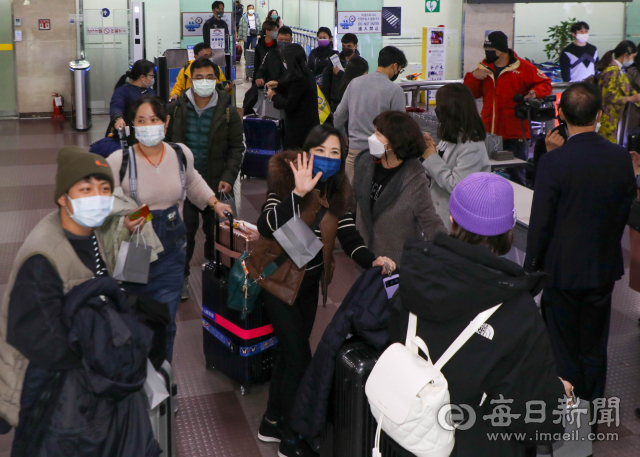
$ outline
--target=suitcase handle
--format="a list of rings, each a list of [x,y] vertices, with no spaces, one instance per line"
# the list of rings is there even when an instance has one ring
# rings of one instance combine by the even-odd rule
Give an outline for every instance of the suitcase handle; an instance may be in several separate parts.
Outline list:
[[[215,222],[215,244],[214,248],[215,252],[215,256],[214,260],[216,264],[215,275],[216,278],[220,278],[221,263],[220,256],[221,253],[217,246],[221,246],[220,241],[220,219],[216,213],[214,218]],[[224,211],[224,215],[228,218],[230,227],[230,250],[234,252],[234,238],[233,234],[234,226],[234,217],[232,213],[228,211]],[[233,267],[235,260],[233,256],[231,256],[231,266]]]

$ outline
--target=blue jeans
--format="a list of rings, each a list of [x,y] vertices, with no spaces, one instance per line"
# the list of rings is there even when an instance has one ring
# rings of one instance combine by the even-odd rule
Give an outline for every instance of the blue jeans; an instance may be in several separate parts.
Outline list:
[[[245,46],[244,48],[245,52],[249,49],[255,49],[257,42],[257,36],[248,36],[246,37],[245,38]]]
[[[166,304],[169,309],[171,320],[167,330],[167,361],[172,362],[173,349],[176,332],[176,325],[175,321],[178,307],[180,302],[186,261],[186,228],[179,214],[178,205],[174,206],[165,210],[155,210],[151,212],[153,216],[152,222],[154,230],[162,243],[165,250],[159,256],[157,261],[151,263],[150,268],[148,284],[144,285],[130,284],[122,284],[126,291],[130,293],[147,297]]]
[[[526,143],[521,139],[511,139],[502,141],[504,150],[513,152],[515,158],[517,158],[526,161],[528,160],[528,140]],[[526,187],[526,170],[524,166],[519,166],[517,167],[513,167],[506,170],[509,174],[511,181]]]

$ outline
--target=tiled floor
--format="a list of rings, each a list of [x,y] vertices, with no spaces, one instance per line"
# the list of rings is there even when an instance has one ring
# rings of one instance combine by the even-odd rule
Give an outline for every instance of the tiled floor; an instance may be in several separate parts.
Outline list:
[[[178,314],[178,330],[175,348],[174,368],[179,389],[178,399],[180,410],[177,416],[177,440],[179,457],[273,457],[277,454],[275,446],[262,444],[256,439],[257,429],[266,404],[268,385],[256,386],[245,396],[241,395],[239,386],[218,372],[206,370],[202,351],[201,302],[201,279],[198,266],[202,264],[202,235],[200,233],[190,281],[192,298],[181,304]],[[56,123],[46,120],[0,121],[0,298],[4,293],[13,258],[25,237],[40,219],[55,209],[52,197],[57,149],[64,145],[75,144],[86,147],[101,136],[107,124],[107,118],[95,118],[92,132],[75,133],[68,123]],[[640,333],[637,322],[640,311],[640,295],[628,289],[626,276],[616,285],[609,351],[609,367],[607,395],[621,398],[621,425],[614,430],[619,434],[619,441],[595,443],[594,454],[598,456],[640,456],[640,421],[634,417],[634,408],[640,404]],[[351,261],[340,252],[336,252],[338,270],[330,289],[327,308],[319,307],[311,343],[314,350],[323,331],[358,274]],[[237,207],[240,218],[255,223],[265,195],[265,182],[260,180],[243,180],[236,183]],[[0,457],[8,457],[12,438],[11,434],[0,437]],[[246,85],[238,91],[240,101]]]

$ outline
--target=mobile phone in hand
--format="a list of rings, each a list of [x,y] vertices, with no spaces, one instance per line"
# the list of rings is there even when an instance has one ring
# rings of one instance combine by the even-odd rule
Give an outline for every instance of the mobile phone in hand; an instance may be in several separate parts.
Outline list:
[[[390,299],[391,299],[399,287],[399,275],[394,275],[383,279],[384,286],[389,300]]]

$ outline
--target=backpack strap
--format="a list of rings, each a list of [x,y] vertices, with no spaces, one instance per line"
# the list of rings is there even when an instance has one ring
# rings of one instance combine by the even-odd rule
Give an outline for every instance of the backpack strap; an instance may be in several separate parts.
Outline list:
[[[129,149],[123,152],[123,157],[121,166],[119,172],[121,186],[128,168],[130,169],[129,178],[130,194],[131,198],[135,200],[138,205],[142,204],[139,202],[138,188],[137,165],[133,147],[129,147]],[[177,143],[168,143],[175,151],[179,159],[180,171],[180,175],[182,187],[182,192],[180,200],[184,201],[186,197],[186,178],[187,160],[183,150]]]
[[[477,331],[481,325],[485,323],[488,319],[502,304],[499,304],[491,308],[480,313],[465,329],[442,355],[434,365],[437,370],[441,371],[443,367],[457,352]]]
[[[121,186],[128,167],[129,169],[129,192],[132,199],[139,205],[141,204],[139,199],[138,190],[137,164],[133,147],[129,147],[125,152],[123,149],[123,158],[119,173],[120,175],[120,180]]]
[[[190,68],[191,62],[187,62],[184,67],[183,70],[183,76],[185,81],[184,86],[186,88],[188,83],[188,79],[189,79],[187,75],[187,70]]]
[[[181,146],[176,143],[167,143],[175,150],[179,160],[180,168],[180,173],[182,188],[182,192],[180,200],[183,201],[186,199],[186,178],[187,160],[183,150]]]

